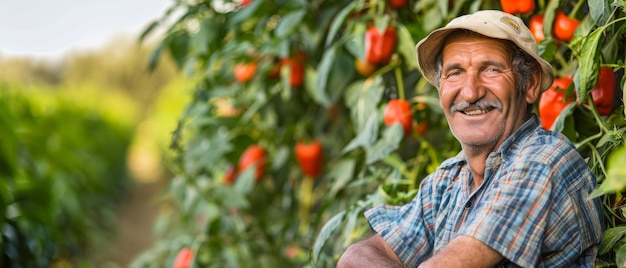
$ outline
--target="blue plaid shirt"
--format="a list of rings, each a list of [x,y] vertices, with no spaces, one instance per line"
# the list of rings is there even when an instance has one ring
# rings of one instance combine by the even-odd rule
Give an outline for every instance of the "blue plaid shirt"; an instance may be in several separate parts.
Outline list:
[[[490,154],[487,160],[483,183],[471,193],[472,175],[463,153],[444,161],[438,169],[422,181],[418,195],[408,204],[401,206],[382,205],[364,212],[372,228],[382,236],[400,258],[411,267],[415,267],[443,248],[458,235],[466,235],[476,238],[505,257],[502,267],[593,267],[602,235],[602,220],[601,205],[599,199],[589,200],[587,195],[595,187],[596,179],[574,146],[561,134],[543,130],[538,117],[534,116],[500,146],[499,150]]]

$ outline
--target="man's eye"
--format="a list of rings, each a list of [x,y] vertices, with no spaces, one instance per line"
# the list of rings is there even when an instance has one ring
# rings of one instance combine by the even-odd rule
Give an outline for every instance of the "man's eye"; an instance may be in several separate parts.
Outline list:
[[[487,68],[486,71],[489,72],[498,72],[500,71],[496,68],[490,67],[491,68]]]
[[[457,76],[461,74],[461,72],[457,70],[458,71],[454,71],[448,72],[448,76],[447,74],[448,77],[454,76]]]

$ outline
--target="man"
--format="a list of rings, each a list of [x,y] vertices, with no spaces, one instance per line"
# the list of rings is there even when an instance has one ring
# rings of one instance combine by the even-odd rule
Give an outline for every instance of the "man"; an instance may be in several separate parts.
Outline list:
[[[588,194],[595,186],[595,177],[574,147],[563,135],[541,129],[540,120],[531,111],[541,92],[552,85],[553,75],[550,64],[538,56],[536,44],[532,35],[521,19],[499,11],[480,11],[453,20],[446,26],[433,32],[417,44],[418,65],[425,78],[438,88],[441,104],[452,132],[462,145],[462,151],[456,156],[443,162],[435,172],[423,180],[418,194],[412,202],[401,207],[381,206],[368,210],[365,214],[375,234],[349,247],[339,260],[339,267],[572,267],[593,267],[602,234],[602,215],[599,200],[588,200]]]

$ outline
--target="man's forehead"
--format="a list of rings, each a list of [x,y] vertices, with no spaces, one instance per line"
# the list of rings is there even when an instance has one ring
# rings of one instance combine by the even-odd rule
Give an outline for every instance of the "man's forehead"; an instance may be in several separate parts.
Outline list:
[[[472,31],[466,30],[456,30],[447,35],[443,43],[443,47],[450,43],[454,42],[458,42],[459,40],[463,40],[470,41],[468,40],[481,41],[491,41],[501,43],[506,46],[510,44],[510,42],[505,40],[488,37]]]
[[[513,46],[509,41],[487,37],[470,31],[459,31],[457,33],[450,34],[445,40],[439,55],[444,57],[444,51],[452,48],[461,49],[467,52],[473,52],[481,50],[487,50],[488,53],[496,53],[499,51],[503,51],[507,54],[507,58],[513,55],[514,50]],[[469,46],[470,43],[474,44],[478,42],[483,43],[478,46]]]

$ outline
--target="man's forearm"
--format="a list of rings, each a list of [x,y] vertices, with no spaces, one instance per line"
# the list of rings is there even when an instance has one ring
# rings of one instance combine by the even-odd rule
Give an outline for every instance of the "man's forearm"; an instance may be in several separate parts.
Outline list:
[[[337,265],[338,268],[359,267],[406,267],[393,251],[378,234],[376,234],[368,238],[358,242],[349,247],[340,258]]]
[[[462,235],[455,238],[439,252],[425,262],[419,265],[420,268],[436,267],[494,267],[505,258],[500,253],[492,249],[480,241],[472,237]]]

